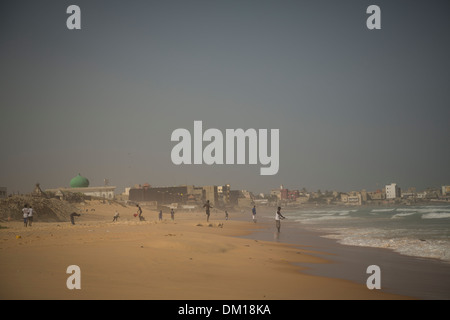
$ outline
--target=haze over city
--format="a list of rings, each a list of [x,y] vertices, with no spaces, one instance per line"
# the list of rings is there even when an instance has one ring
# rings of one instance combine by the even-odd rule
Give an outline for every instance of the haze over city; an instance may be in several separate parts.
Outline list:
[[[382,30],[368,30],[366,9],[370,1],[135,1],[131,2],[75,1],[81,9],[81,30],[67,30],[67,2],[4,2],[0,8],[1,114],[0,121],[1,150],[0,165],[0,187],[8,187],[8,192],[30,192],[38,181],[44,189],[65,186],[79,173],[89,178],[92,186],[103,185],[105,177],[121,192],[125,187],[146,183],[154,186],[231,184],[233,188],[266,192],[283,184],[286,188],[317,190],[375,190],[395,181],[404,188],[438,187],[450,183],[450,151],[448,147],[450,110],[449,76],[450,71],[449,2],[440,1],[428,6],[409,1],[377,1],[382,13]],[[202,121],[204,129],[279,129],[279,170],[275,176],[259,175],[260,165],[173,165],[170,156],[175,143],[171,141],[171,133],[179,127],[192,131],[195,120]]]

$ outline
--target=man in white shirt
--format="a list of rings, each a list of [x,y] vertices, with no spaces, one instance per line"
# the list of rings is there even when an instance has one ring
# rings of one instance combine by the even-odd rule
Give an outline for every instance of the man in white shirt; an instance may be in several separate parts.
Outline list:
[[[276,225],[278,232],[280,232],[281,224],[280,220],[285,219],[285,217],[281,214],[280,210],[281,212],[281,207],[278,207],[278,209],[276,213],[275,219],[276,223]]]
[[[27,227],[28,221],[28,212],[29,214],[28,204],[26,204],[23,209],[22,208],[24,222],[24,226]]]

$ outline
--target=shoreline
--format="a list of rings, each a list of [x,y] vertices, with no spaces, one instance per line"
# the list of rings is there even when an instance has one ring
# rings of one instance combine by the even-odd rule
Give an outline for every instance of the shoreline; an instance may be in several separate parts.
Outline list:
[[[379,265],[381,270],[381,291],[408,296],[417,299],[450,299],[450,264],[437,259],[407,256],[386,248],[379,248],[347,245],[339,243],[338,240],[323,237],[325,233],[308,229],[297,222],[286,220],[282,222],[281,234],[277,235],[274,222],[267,218],[263,218],[260,223],[266,225],[266,229],[260,229],[245,237],[249,239],[255,239],[289,244],[303,248],[307,247],[317,252],[311,254],[329,261],[329,263],[311,265],[313,264],[298,264],[305,268],[302,272],[313,275],[342,279],[365,285],[366,281],[369,276],[366,272],[366,268],[371,265]]]
[[[98,205],[95,213],[79,218],[74,227],[68,222],[35,222],[32,227],[26,228],[19,222],[9,222],[3,225],[9,228],[0,229],[0,298],[5,300],[18,299],[47,299],[51,300],[80,299],[120,299],[171,300],[237,300],[370,299],[411,299],[407,296],[368,290],[366,286],[346,280],[307,274],[305,265],[317,266],[329,263],[329,259],[316,256],[326,254],[304,246],[300,247],[289,244],[242,238],[263,229],[263,225],[250,223],[240,220],[244,216],[239,213],[230,214],[230,220],[226,221],[221,213],[213,213],[208,224],[203,213],[177,213],[173,222],[166,213],[163,221],[157,221],[157,213],[143,209],[147,221],[141,222],[131,218],[136,208],[119,209],[122,217],[117,223],[112,223],[113,206]],[[81,270],[81,290],[70,290],[65,286],[68,276],[65,269],[70,265],[78,265]]]

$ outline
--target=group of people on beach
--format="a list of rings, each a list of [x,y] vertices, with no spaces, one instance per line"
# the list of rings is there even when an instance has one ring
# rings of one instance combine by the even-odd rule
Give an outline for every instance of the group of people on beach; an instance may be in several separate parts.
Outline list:
[[[24,225],[25,227],[32,226],[34,209],[29,205],[25,204],[24,208],[22,209]],[[281,207],[278,207],[275,217],[276,227],[279,233],[281,226],[281,220],[286,219],[281,213]],[[203,206],[205,210],[207,222],[209,222],[210,214],[213,207],[208,199]],[[142,215],[142,209],[137,203],[137,212],[133,216],[138,217],[140,221],[145,221],[145,219]],[[256,206],[253,206],[252,211],[252,219],[254,223],[258,222],[256,221]],[[71,224],[73,225],[75,224],[74,217],[76,216],[80,216],[80,214],[73,212],[70,216]],[[113,222],[118,221],[119,215],[118,211],[116,210],[113,218]],[[171,208],[171,219],[174,220],[175,213],[173,208]],[[161,222],[163,212],[161,209],[158,216]],[[228,220],[228,212],[229,211],[225,210],[225,219]]]
[[[285,218],[281,213],[281,207],[278,207],[275,215],[275,219],[277,231],[280,232],[281,228],[281,220],[285,219]],[[253,206],[252,211],[252,218],[254,223],[258,222],[257,221],[256,216],[256,206]]]
[[[285,219],[285,218],[281,213],[281,207],[278,207],[275,216],[276,227],[278,232],[282,231],[281,230],[281,220]],[[209,222],[210,214],[210,209],[213,208],[208,199],[202,207],[206,209],[205,210],[207,221],[208,222]],[[255,224],[257,222],[256,215],[256,206],[254,205],[252,209],[252,219]],[[227,221],[228,219],[228,213],[225,209],[225,217]]]
[[[136,214],[134,214],[135,217],[139,217],[140,222],[141,221],[145,221],[145,219],[142,214],[142,208],[137,203],[136,208],[137,206],[137,210]],[[175,213],[173,208],[171,208],[171,213],[170,211],[171,217],[171,219],[174,220],[175,218]],[[162,221],[163,215],[162,209],[161,211],[160,209],[158,216],[159,221]],[[113,222],[118,220],[119,215],[117,211],[113,219]]]

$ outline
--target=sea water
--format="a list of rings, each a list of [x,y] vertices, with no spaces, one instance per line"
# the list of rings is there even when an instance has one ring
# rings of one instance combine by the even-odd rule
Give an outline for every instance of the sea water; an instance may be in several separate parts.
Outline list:
[[[313,208],[284,211],[284,215],[290,220],[300,224],[304,227],[322,232],[324,237],[335,239],[341,244],[357,246],[387,248],[395,251],[401,254],[418,257],[438,259],[450,263],[450,205],[442,205],[404,206],[370,207]]]

